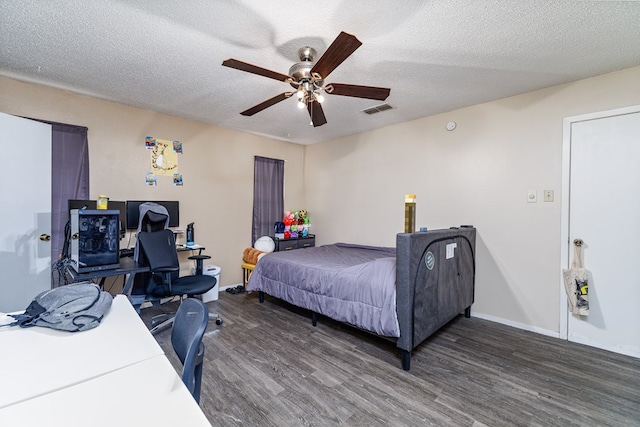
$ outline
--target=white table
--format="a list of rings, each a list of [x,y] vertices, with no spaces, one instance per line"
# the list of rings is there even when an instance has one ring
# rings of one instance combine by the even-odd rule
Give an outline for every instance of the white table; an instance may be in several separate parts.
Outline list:
[[[124,295],[117,295],[99,327],[84,332],[72,333],[39,327],[25,328],[13,327],[0,329],[0,425],[17,425],[21,421],[29,420],[29,424],[38,425],[37,420],[50,425],[180,425],[210,425],[206,418],[155,340]],[[169,422],[174,414],[181,419],[193,419],[193,424]],[[129,423],[137,417],[142,417],[138,423]],[[156,421],[148,424],[155,417]]]
[[[40,327],[22,328],[18,327],[0,328],[0,408],[30,398],[69,386],[87,380],[164,353],[124,295],[115,297],[111,306],[99,326],[88,331],[73,333]]]
[[[123,368],[108,374],[47,394],[15,404],[0,410],[0,426],[17,426],[22,425],[35,426],[62,425],[66,427],[161,426],[211,426],[203,413],[165,356],[157,356]]]

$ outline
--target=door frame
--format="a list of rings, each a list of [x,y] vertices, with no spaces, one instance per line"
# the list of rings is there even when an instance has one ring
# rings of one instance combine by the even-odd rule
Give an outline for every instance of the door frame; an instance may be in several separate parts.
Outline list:
[[[572,125],[575,123],[629,114],[640,113],[640,105],[626,107],[569,117],[563,119],[562,173],[561,227],[560,244],[561,264],[561,268],[569,268],[570,258],[569,225],[569,220],[570,208],[569,204],[570,198],[571,137],[571,133]],[[568,339],[568,320],[569,312],[567,308],[567,299],[562,272],[558,271],[559,283],[560,300],[559,323],[559,337],[562,339]]]
[[[37,294],[51,288],[51,241],[40,236],[51,235],[51,154],[52,127],[48,124],[23,118],[12,114],[0,112],[0,143],[7,146],[6,155],[11,166],[4,171],[8,177],[3,183],[0,198],[3,202],[2,213],[4,222],[9,222],[0,239],[0,266],[3,270],[3,279],[0,285],[0,311],[9,312],[25,309]],[[10,180],[17,178],[20,186]]]

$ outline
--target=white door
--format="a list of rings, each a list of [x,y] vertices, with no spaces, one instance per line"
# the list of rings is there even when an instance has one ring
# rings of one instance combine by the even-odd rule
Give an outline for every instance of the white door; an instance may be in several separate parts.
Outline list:
[[[0,113],[0,145],[2,149],[4,173],[0,183],[0,217],[2,221],[0,228],[0,312],[23,310],[38,293],[51,287],[51,244],[38,238],[43,234],[51,235],[51,126],[38,122]]]
[[[568,204],[568,264],[573,256],[573,243],[575,239],[583,239],[584,265],[589,272],[589,316],[570,315],[565,305],[564,311],[567,315],[567,338],[572,341],[624,354],[640,357],[640,277],[637,267],[640,263],[640,108],[636,108],[590,116],[570,123],[570,152]]]

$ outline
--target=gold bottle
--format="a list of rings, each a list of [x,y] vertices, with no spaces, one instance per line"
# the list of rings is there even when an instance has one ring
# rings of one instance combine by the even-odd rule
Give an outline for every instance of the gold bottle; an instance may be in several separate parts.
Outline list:
[[[405,194],[405,214],[404,233],[411,233],[415,232],[415,227],[416,205],[416,194]]]

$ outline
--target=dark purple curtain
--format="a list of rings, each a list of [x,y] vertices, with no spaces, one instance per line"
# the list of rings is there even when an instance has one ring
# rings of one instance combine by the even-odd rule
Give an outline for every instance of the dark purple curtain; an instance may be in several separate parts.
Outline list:
[[[56,123],[50,123],[52,127],[52,203],[51,207],[52,235],[51,255],[53,264],[59,259],[63,251],[65,236],[65,227],[69,218],[68,199],[89,199],[89,164],[87,128],[85,127]],[[60,276],[52,273],[52,286],[57,288]]]
[[[274,232],[274,222],[282,220],[284,213],[284,160],[255,156],[254,165],[254,191],[253,206],[252,237],[251,244],[253,245],[257,239],[263,236],[273,236]]]

